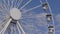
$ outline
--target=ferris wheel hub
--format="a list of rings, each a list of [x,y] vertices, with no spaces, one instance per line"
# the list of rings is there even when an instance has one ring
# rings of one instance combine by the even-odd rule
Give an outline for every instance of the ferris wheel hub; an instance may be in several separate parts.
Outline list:
[[[13,8],[11,9],[10,10],[10,16],[13,18],[11,19],[18,20],[21,18],[21,13],[19,9],[17,8]]]

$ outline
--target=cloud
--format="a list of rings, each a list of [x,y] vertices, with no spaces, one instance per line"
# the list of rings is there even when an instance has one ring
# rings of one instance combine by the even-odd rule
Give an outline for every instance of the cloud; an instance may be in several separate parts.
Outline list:
[[[60,14],[57,14],[55,18],[57,23],[58,23],[59,26],[60,22]]]
[[[24,15],[26,16],[22,19],[24,20],[20,20],[23,22],[20,22],[23,28],[27,34],[36,34],[34,33],[39,34],[40,34],[41,30],[41,29],[38,28],[41,28],[46,29],[45,25],[46,26],[47,25],[46,16],[47,13],[41,13],[39,14],[32,14]],[[46,31],[44,31],[44,32],[45,32]],[[42,31],[43,31],[43,30],[42,30]]]
[[[36,15],[36,19],[39,21],[38,25],[42,26],[40,25],[44,26],[47,25],[46,14],[48,13],[42,13],[38,15]]]
[[[42,25],[43,26],[47,25],[47,21],[46,16],[47,13],[41,13],[39,14],[33,14],[25,15],[23,19],[26,21],[27,22],[32,22],[36,23],[41,26]],[[25,18],[26,19],[24,19],[24,18]]]

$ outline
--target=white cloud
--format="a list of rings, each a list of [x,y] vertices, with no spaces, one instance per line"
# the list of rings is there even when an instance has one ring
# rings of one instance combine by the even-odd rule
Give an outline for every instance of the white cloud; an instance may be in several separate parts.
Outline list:
[[[57,23],[58,23],[59,26],[60,22],[60,14],[57,14],[55,18]]]
[[[26,22],[32,22],[30,21],[35,22],[39,25],[42,26],[43,26],[47,25],[47,21],[46,16],[47,13],[43,13],[39,14],[31,14],[27,15],[22,19],[26,18],[28,18],[28,21]],[[36,21],[33,20],[34,18],[35,20]],[[32,18],[31,20],[29,19]],[[27,19],[25,19],[25,20],[26,20]]]
[[[31,14],[25,17],[25,18],[29,18],[27,19],[23,19],[26,20],[22,22],[26,24],[21,24],[23,27],[25,31],[26,29],[26,33],[29,34],[34,34],[34,32],[38,34],[40,34],[41,30],[39,29],[38,28],[41,28],[40,27],[41,25],[42,27],[47,25],[46,16],[47,13],[43,13],[39,14],[34,14],[36,15],[32,14]],[[39,27],[37,28],[37,27],[38,25]],[[31,18],[33,19],[28,19]],[[37,20],[34,20],[35,19]],[[44,28],[45,30],[45,27]]]
[[[41,24],[43,26],[47,25],[47,21],[46,16],[47,13],[42,13],[38,15],[36,15],[36,19],[40,22],[38,23],[41,27]]]

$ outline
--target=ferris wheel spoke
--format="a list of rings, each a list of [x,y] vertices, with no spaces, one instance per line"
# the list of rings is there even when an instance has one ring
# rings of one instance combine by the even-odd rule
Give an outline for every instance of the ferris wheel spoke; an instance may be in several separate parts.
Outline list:
[[[4,5],[6,4],[0,4],[0,11],[6,10],[8,8]]]
[[[23,8],[31,2],[33,0],[30,0],[19,9],[22,9]]]
[[[18,0],[17,5],[17,7],[18,9],[23,0]]]
[[[1,3],[0,6],[0,10],[4,9],[5,11],[7,9],[5,5]]]
[[[42,5],[37,5],[39,6],[36,6],[25,11],[24,13],[25,13],[32,10],[37,8],[41,6]]]
[[[40,0],[41,5],[42,4],[42,0]]]
[[[2,0],[3,2],[2,7],[5,7],[6,10],[7,8],[6,0]]]
[[[11,8],[13,7],[14,0],[12,0],[11,3],[10,9]]]
[[[7,8],[6,5],[4,5],[2,6],[4,11],[8,9]]]
[[[7,0],[8,4],[6,5],[8,5],[8,9],[10,9],[10,0]]]
[[[17,1],[18,0],[14,0],[14,7],[18,6],[16,5]]]
[[[5,11],[7,10],[1,9],[0,12],[2,16],[6,16],[5,15],[9,13]],[[6,14],[3,13],[6,12]]]
[[[5,9],[4,4],[1,4],[1,9]]]
[[[17,4],[18,0],[16,0],[15,4],[16,8],[18,7]],[[18,5],[19,5],[19,4],[18,3]]]

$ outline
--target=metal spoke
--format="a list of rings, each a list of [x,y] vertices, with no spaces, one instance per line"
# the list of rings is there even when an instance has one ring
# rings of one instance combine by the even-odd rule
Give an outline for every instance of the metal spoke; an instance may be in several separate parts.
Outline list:
[[[14,0],[12,0],[11,3],[12,3],[10,7],[11,8],[13,8],[13,4]]]
[[[24,13],[25,13],[32,10],[40,7],[42,5],[37,5],[39,6],[36,6],[25,11]]]
[[[30,3],[32,0],[29,0],[26,4],[21,7],[20,10]]]
[[[18,0],[17,5],[17,7],[18,9],[23,0]]]
[[[5,9],[9,9],[6,7],[7,3],[6,5],[6,0],[3,0],[4,4],[3,3],[2,8],[4,5]]]

